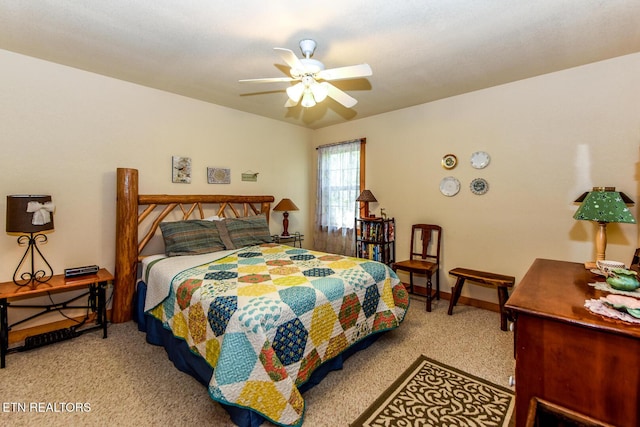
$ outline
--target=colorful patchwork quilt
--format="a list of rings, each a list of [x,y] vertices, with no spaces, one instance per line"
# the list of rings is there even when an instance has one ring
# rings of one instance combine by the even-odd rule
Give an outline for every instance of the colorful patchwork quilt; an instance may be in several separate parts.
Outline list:
[[[302,425],[305,403],[297,387],[306,382],[317,367],[336,356],[355,343],[372,334],[396,328],[402,321],[408,308],[408,293],[393,271],[384,264],[368,260],[324,253],[274,244],[265,244],[241,249],[223,258],[181,271],[172,279],[169,294],[164,301],[149,311],[178,337],[185,340],[193,351],[206,360],[215,369],[209,384],[209,394],[213,399],[222,403],[251,409],[278,425],[297,426]]]

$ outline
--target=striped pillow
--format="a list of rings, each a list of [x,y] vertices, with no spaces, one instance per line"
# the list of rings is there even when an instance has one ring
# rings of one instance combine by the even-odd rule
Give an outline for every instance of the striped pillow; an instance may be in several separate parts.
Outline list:
[[[230,239],[235,247],[226,249],[238,249],[247,246],[251,246],[266,243],[272,243],[272,239],[265,215],[257,215],[255,216],[239,218],[231,218],[225,219],[222,223],[226,228]]]
[[[215,222],[203,220],[185,220],[187,221],[164,222],[159,224],[161,229],[165,244],[165,252],[167,256],[194,255],[213,252],[224,250],[225,246],[221,238]]]

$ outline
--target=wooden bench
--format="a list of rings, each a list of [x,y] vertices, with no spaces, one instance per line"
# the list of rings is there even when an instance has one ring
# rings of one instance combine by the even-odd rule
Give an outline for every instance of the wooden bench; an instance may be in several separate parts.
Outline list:
[[[508,288],[514,287],[515,281],[515,277],[474,270],[463,268],[455,268],[449,271],[450,275],[457,277],[456,283],[453,289],[447,314],[452,315],[454,306],[456,305],[460,296],[465,280],[492,286],[497,288],[498,294],[501,323],[501,330],[507,331],[507,314],[504,308],[504,304],[508,298]]]

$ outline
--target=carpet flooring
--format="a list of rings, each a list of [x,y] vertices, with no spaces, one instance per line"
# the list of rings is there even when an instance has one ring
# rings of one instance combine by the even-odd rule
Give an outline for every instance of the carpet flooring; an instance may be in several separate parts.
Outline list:
[[[210,399],[204,386],[175,368],[162,348],[148,344],[133,322],[109,325],[109,337],[103,340],[100,332],[91,332],[71,340],[25,352],[13,353],[7,356],[6,368],[0,370],[0,426],[76,426],[142,426],[161,425],[168,426],[205,425],[223,427],[232,425],[226,412]],[[330,373],[322,383],[305,393],[306,409],[304,427],[347,427],[422,354],[428,357],[505,387],[514,370],[513,333],[500,331],[498,313],[462,305],[457,305],[453,316],[447,316],[447,300],[435,302],[432,313],[426,313],[423,299],[413,299],[405,320],[398,329],[386,334],[370,347],[348,359],[343,370]],[[20,410],[23,403],[27,411]]]
[[[515,394],[505,387],[499,386],[472,375],[430,359],[422,355],[350,426],[358,427],[426,426],[439,427],[508,427],[515,403]]]

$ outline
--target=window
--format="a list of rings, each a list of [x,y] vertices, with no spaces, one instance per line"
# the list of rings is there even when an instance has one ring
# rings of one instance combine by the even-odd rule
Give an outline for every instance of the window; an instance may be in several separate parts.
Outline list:
[[[314,233],[314,249],[323,251],[347,255],[354,255],[354,236],[353,231],[355,218],[358,214],[358,204],[356,200],[360,193],[360,187],[364,187],[363,180],[363,170],[360,166],[363,162],[365,138],[318,147],[317,194],[316,213]]]

